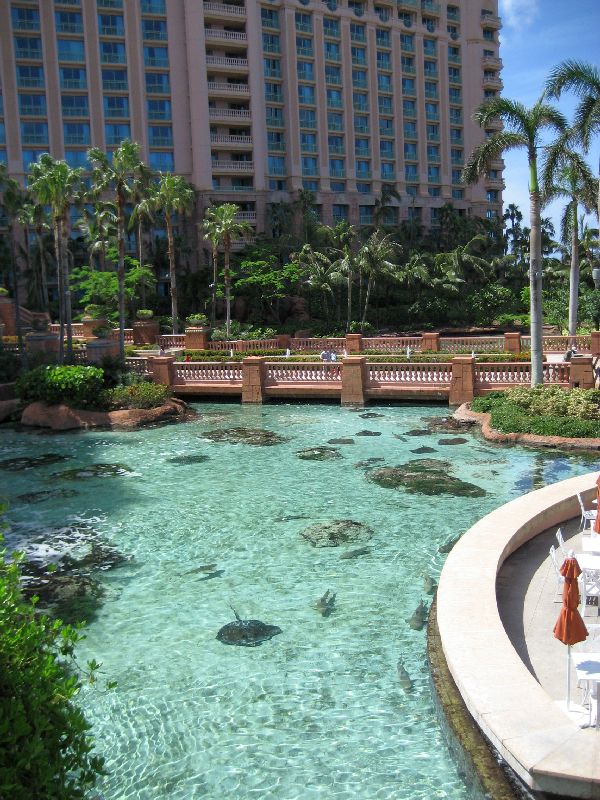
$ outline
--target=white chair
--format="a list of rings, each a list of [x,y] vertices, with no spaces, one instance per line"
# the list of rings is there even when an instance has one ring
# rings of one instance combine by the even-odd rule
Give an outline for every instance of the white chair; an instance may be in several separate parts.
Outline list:
[[[585,531],[592,531],[592,523],[596,521],[597,515],[597,510],[586,510],[582,499],[581,494],[577,493],[577,496],[581,511],[580,530]]]
[[[552,545],[549,550],[550,557],[554,568],[557,580],[557,593],[561,590],[564,583],[564,578],[560,572],[560,566],[558,562],[556,548]]]
[[[564,539],[563,533],[563,529],[559,527],[556,533],[556,538],[561,552],[563,557],[567,557],[568,553],[568,549],[565,544]]]

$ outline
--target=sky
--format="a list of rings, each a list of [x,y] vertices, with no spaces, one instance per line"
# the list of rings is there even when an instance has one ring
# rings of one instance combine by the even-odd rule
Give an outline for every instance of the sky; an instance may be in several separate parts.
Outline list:
[[[503,96],[522,102],[528,106],[533,105],[542,92],[546,77],[554,66],[566,59],[584,60],[600,66],[600,0],[499,0],[499,10],[503,23],[501,34],[500,54],[504,65],[502,77],[504,83]],[[509,203],[516,203],[523,213],[525,225],[529,219],[528,178],[527,156],[525,151],[516,151],[505,155],[506,168],[504,172],[506,187],[503,196],[505,208]],[[563,94],[556,104],[570,121],[577,101],[572,94]],[[596,137],[587,159],[593,169],[594,174],[598,176],[598,160],[600,156],[600,139]],[[553,203],[543,213],[553,219],[558,235],[561,212],[561,203]],[[594,217],[594,227],[598,223]]]

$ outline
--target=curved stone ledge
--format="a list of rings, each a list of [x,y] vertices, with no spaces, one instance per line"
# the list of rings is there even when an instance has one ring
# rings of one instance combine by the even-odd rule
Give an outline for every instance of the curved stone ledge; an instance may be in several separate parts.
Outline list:
[[[547,436],[525,433],[502,433],[493,429],[490,424],[490,413],[476,412],[470,408],[468,403],[463,403],[455,412],[453,417],[459,422],[480,424],[483,436],[488,440],[500,443],[513,443],[532,447],[564,449],[589,450],[595,451],[600,450],[600,438],[573,438],[554,436]]]
[[[450,553],[441,574],[437,597],[437,618],[444,655],[453,678],[472,716],[495,747],[526,784],[536,790],[573,797],[600,798],[600,734],[593,729],[580,729],[550,697],[530,673],[513,647],[500,619],[496,595],[496,578],[505,560],[522,545],[546,529],[579,515],[577,491],[589,500],[594,496],[597,473],[591,473],[537,490],[506,504],[483,518],[464,535]],[[562,661],[555,668],[565,669]]]

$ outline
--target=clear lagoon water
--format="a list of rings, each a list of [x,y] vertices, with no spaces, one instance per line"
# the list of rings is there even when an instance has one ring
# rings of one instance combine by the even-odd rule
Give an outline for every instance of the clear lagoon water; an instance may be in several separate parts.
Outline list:
[[[0,472],[1,492],[10,499],[8,544],[25,549],[32,558],[56,560],[92,540],[120,551],[128,560],[95,576],[103,592],[79,649],[79,658],[101,660],[105,677],[119,682],[115,691],[84,690],[81,698],[110,774],[99,787],[105,800],[191,800],[195,798],[281,800],[472,799],[448,750],[436,713],[427,667],[425,630],[413,630],[406,622],[424,595],[423,573],[438,577],[445,557],[438,549],[497,506],[535,487],[599,468],[597,458],[490,445],[475,433],[402,435],[448,413],[446,407],[408,406],[364,409],[384,416],[366,419],[352,410],[326,405],[277,405],[254,407],[213,403],[196,406],[202,415],[191,423],[126,433],[108,432],[48,435],[4,430],[0,442],[0,460],[53,453],[69,457],[63,462]],[[454,475],[485,489],[485,497],[426,496],[383,488],[367,480],[365,469],[354,465],[367,458],[381,458],[390,466],[421,457],[447,460]],[[299,534],[307,525],[346,518],[367,524],[374,530],[367,555],[341,561],[341,548],[315,548]],[[280,626],[282,633],[256,648],[226,646],[215,638],[220,628],[234,619],[233,607],[241,616]],[[261,428],[286,436],[286,442],[269,447],[208,441],[203,432],[238,426]],[[323,462],[299,460],[296,451],[350,436],[355,443],[336,446],[343,457]],[[121,464],[126,474],[69,480],[60,473],[101,463]],[[314,606],[327,589],[337,594],[334,613],[324,618]],[[405,692],[398,682],[397,663],[400,658],[413,681],[413,691]],[[437,443],[460,434],[468,442],[450,446]],[[410,452],[425,445],[436,451],[425,455]],[[355,436],[361,430],[379,431],[381,436]],[[59,489],[77,492],[69,497],[51,495]],[[213,571],[197,568],[215,563]]]

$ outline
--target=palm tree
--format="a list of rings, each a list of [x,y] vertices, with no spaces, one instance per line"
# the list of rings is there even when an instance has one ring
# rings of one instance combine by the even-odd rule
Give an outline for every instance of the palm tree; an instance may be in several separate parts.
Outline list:
[[[204,238],[208,239],[211,245],[211,256],[213,271],[213,280],[211,286],[212,303],[211,304],[211,326],[214,328],[216,324],[216,309],[218,289],[218,249],[220,241],[220,226],[218,220],[215,218],[207,216],[200,225]]]
[[[349,333],[352,319],[352,286],[355,275],[356,257],[353,251],[353,246],[356,238],[355,229],[347,221],[340,221],[331,229],[328,230],[332,248],[338,256],[335,266],[340,273],[346,276],[347,290],[347,310],[346,331]]]
[[[516,255],[517,249],[517,243],[522,233],[522,229],[521,224],[523,220],[523,215],[519,208],[516,204],[512,203],[507,205],[503,217],[506,229],[505,238],[505,254],[511,252]]]
[[[153,214],[146,201],[150,194],[152,185],[156,178],[155,172],[145,164],[141,163],[133,182],[134,206],[129,222],[129,229],[136,225],[136,239],[138,260],[141,267],[145,264],[145,231],[153,221]],[[146,299],[146,286],[142,282],[140,297],[141,304],[145,309]]]
[[[169,264],[172,322],[174,335],[179,333],[176,265],[173,230],[173,218],[181,214],[185,214],[192,208],[195,198],[195,189],[183,177],[169,173],[159,173],[158,182],[151,187],[149,200],[151,208],[156,212],[160,211],[164,216],[167,232],[168,256]]]
[[[30,200],[23,205],[18,220],[27,232],[30,228],[35,231],[39,264],[39,283],[36,279],[36,290],[33,296],[37,296],[36,301],[38,308],[48,313],[49,305],[47,267],[46,256],[47,252],[44,242],[44,235],[51,227],[46,209],[42,204]],[[30,260],[30,248],[29,237],[27,237],[26,250]]]
[[[91,212],[84,208],[81,217],[75,224],[82,233],[88,247],[89,255],[89,265],[93,270],[96,259],[101,271],[105,270],[106,262],[106,251],[111,242],[116,236],[117,215],[114,203],[100,202],[95,204],[93,211]]]
[[[15,227],[27,198],[26,192],[22,190],[18,182],[13,178],[9,177],[6,167],[2,164],[0,175],[0,188],[2,192],[2,206],[7,218],[9,234],[9,244],[15,323],[19,354],[25,367],[26,353],[24,346],[21,316],[20,293],[20,280],[19,269],[16,251],[16,232]]]
[[[236,216],[239,212],[239,206],[231,203],[225,203],[218,206],[212,206],[206,209],[204,224],[206,231],[208,222],[208,229],[212,231],[211,235],[218,244],[224,248],[224,278],[226,309],[226,334],[229,339],[231,331],[231,280],[230,261],[231,245],[233,240],[252,233],[252,228],[247,222],[237,220]]]
[[[551,97],[559,98],[564,90],[571,90],[578,96],[580,100],[575,112],[573,129],[586,154],[588,152],[593,136],[600,133],[600,70],[593,64],[575,60],[567,60],[558,65],[551,73],[547,82],[547,91]],[[599,179],[597,198],[597,214],[600,222],[600,181]]]
[[[542,288],[541,195],[538,177],[538,159],[541,135],[547,129],[561,133],[567,126],[566,119],[557,109],[546,103],[543,96],[529,109],[520,102],[501,97],[490,98],[475,111],[474,118],[483,128],[493,119],[502,119],[506,129],[495,133],[476,147],[463,171],[463,182],[474,183],[489,169],[490,162],[501,157],[506,151],[525,148],[527,152],[529,169],[530,221],[531,226],[529,267],[530,277],[531,361],[531,382],[533,386],[543,382],[542,318]]]
[[[566,143],[571,132],[567,131],[566,136],[561,138],[550,150],[544,166],[543,178],[544,202],[546,203],[558,198],[563,198],[568,201],[561,220],[562,240],[565,245],[571,239],[571,254],[568,332],[570,336],[576,335],[577,329],[580,266],[579,259],[579,236],[578,213],[580,203],[589,212],[595,203],[596,182],[588,165],[579,153],[569,148]]]
[[[69,211],[82,189],[82,169],[72,168],[64,161],[55,161],[48,153],[40,155],[38,161],[30,164],[28,183],[29,190],[34,194],[39,204],[50,207],[54,237],[55,258],[57,267],[59,302],[59,321],[60,325],[59,348],[59,362],[64,363],[64,343],[65,325],[67,336],[67,356],[71,361],[73,352],[71,313],[71,297],[69,279],[69,256],[66,245]]]
[[[376,227],[385,222],[384,222],[388,209],[392,207],[391,203],[392,199],[400,201],[401,197],[394,184],[384,183],[381,188],[380,196],[375,200],[374,207],[373,220]]]
[[[357,262],[362,274],[367,276],[367,283],[364,306],[361,321],[361,334],[364,330],[371,292],[377,280],[384,276],[393,276],[396,272],[396,264],[391,260],[397,254],[398,246],[392,239],[390,235],[386,235],[381,230],[376,230],[359,250],[357,256]]]
[[[88,151],[87,156],[92,165],[93,195],[97,197],[109,190],[114,191],[117,221],[117,239],[118,261],[117,269],[118,283],[119,327],[119,357],[124,360],[125,350],[125,222],[125,203],[132,197],[134,190],[134,181],[142,167],[139,144],[125,139],[113,153],[111,161],[105,152],[98,148],[92,148]]]
[[[344,278],[335,269],[334,262],[329,255],[322,251],[313,249],[307,242],[299,252],[291,255],[290,260],[306,272],[305,284],[322,295],[323,309],[326,318],[330,317],[327,301],[328,297],[334,298],[333,286]]]

